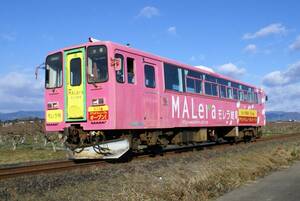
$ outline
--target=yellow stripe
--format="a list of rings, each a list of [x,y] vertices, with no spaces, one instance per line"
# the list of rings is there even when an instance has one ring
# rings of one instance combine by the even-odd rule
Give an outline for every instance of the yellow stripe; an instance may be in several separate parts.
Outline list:
[[[103,111],[108,111],[109,109],[108,105],[104,105],[102,106],[92,106],[88,108],[89,113],[90,112]]]
[[[252,109],[239,109],[238,113],[239,111],[239,116],[246,117],[257,117],[257,111]]]

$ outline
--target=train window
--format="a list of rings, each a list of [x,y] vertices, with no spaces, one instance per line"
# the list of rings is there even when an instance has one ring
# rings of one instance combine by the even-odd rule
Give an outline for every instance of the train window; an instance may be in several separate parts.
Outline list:
[[[184,69],[185,73],[186,76],[195,78],[200,79],[202,80],[203,76],[203,74],[199,72],[191,70],[185,70]]]
[[[217,83],[217,78],[213,76],[209,75],[206,74],[205,76],[205,80],[215,83]]]
[[[154,67],[149,65],[145,65],[144,68],[145,84],[146,87],[151,88],[155,88],[156,85],[155,80],[155,71]]]
[[[205,94],[207,95],[218,96],[217,84],[212,83],[208,82],[205,82]]]
[[[252,103],[255,102],[252,100],[254,100],[253,96],[253,92],[248,92],[248,101]]]
[[[235,83],[236,82],[231,82],[231,87],[235,88],[239,88],[239,84]]]
[[[127,79],[128,83],[132,84],[135,83],[135,79],[134,66],[134,59],[132,58],[127,57]]]
[[[124,83],[125,82],[124,71],[124,59],[123,55],[119,54],[115,54],[115,58],[120,58],[121,60],[121,69],[117,71],[116,72],[116,81],[120,83]]]
[[[238,90],[235,88],[233,88],[233,99],[238,100]]]
[[[183,92],[182,69],[174,65],[169,64],[165,63],[164,66],[165,89],[173,90],[174,91],[178,91]]]
[[[45,87],[48,88],[52,88],[61,87],[62,85],[62,53],[57,53],[47,57],[46,61],[45,80]]]
[[[233,99],[233,93],[232,88],[227,88],[227,98],[232,99]]]
[[[226,87],[222,85],[220,87],[220,97],[222,98],[226,98],[227,97],[226,94]]]
[[[230,84],[230,82],[224,79],[220,78],[218,79],[217,80],[218,84],[220,84],[225,86],[229,86]]]
[[[104,82],[108,80],[108,73],[107,54],[107,49],[105,46],[101,45],[97,46],[92,46],[88,47],[87,53],[88,61],[88,81],[89,83],[93,83]]]
[[[246,91],[248,91],[250,88],[248,86],[242,85],[242,87],[241,88]]]
[[[244,101],[244,95],[243,91],[239,91],[239,99],[240,101]]]
[[[70,61],[70,82],[71,86],[80,86],[81,84],[82,73],[81,72],[81,59],[79,58],[75,58]]]
[[[254,93],[254,103],[258,104],[256,103],[258,103],[258,98],[257,93]]]
[[[244,91],[244,101],[250,102],[249,101],[249,99],[248,92]]]
[[[218,88],[217,84],[212,84],[212,95],[214,96],[218,96]]]
[[[202,94],[202,81],[198,79],[194,79],[190,77],[186,77],[186,91],[191,93],[195,93]]]
[[[211,84],[212,83],[206,82],[205,83],[205,94],[208,95],[212,95]]]

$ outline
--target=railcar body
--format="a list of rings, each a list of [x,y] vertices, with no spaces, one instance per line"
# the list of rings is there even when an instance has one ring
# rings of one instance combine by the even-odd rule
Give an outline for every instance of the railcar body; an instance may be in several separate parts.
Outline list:
[[[106,41],[99,41],[66,48],[50,53],[46,59],[45,108],[46,132],[62,132],[66,140],[66,145],[70,150],[70,158],[77,159],[100,158],[119,158],[128,151],[140,151],[151,148],[164,147],[171,145],[183,145],[210,142],[216,142],[224,140],[250,139],[258,135],[261,126],[265,125],[265,94],[262,89],[228,78],[219,74],[140,51],[133,48]]]

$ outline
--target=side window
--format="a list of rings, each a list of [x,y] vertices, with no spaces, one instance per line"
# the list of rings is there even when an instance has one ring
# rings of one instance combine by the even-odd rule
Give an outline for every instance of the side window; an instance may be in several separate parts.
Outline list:
[[[173,90],[174,91],[178,91],[182,92],[183,90],[182,72],[182,69],[176,66],[170,64],[166,64],[165,62],[164,67],[165,89]]]
[[[243,91],[239,91],[239,99],[240,101],[244,101],[244,92]]]
[[[205,94],[207,95],[218,96],[218,88],[217,84],[208,82],[205,82]]]
[[[211,86],[212,84],[208,82],[205,82],[205,94],[208,95],[212,95],[212,91]]]
[[[145,65],[144,68],[145,85],[146,87],[151,88],[155,88],[156,85],[155,80],[155,71],[154,67],[149,65]]]
[[[232,88],[229,88],[228,86],[227,91],[227,98],[232,99],[233,99],[233,97]]]
[[[233,98],[236,100],[238,100],[238,90],[235,88],[233,88]]]
[[[133,58],[129,58],[128,56],[127,61],[127,79],[128,83],[133,84],[135,83],[135,79],[134,64],[134,60]]]
[[[186,83],[186,90],[184,91],[192,93],[202,94],[202,74],[198,72],[189,70],[184,70],[184,72]]]
[[[218,96],[218,88],[217,84],[214,84],[213,82],[212,87],[212,95],[214,96]]]
[[[120,58],[121,60],[121,69],[117,71],[116,72],[116,81],[120,83],[124,83],[125,82],[124,71],[124,59],[123,55],[119,54],[115,54],[115,58]]]
[[[220,85],[220,97],[222,98],[226,98],[226,87],[222,85]]]
[[[244,101],[248,102],[249,100],[248,96],[248,92],[246,91],[244,91]]]
[[[256,103],[257,105],[258,101],[258,97],[257,93],[254,93],[254,103]]]

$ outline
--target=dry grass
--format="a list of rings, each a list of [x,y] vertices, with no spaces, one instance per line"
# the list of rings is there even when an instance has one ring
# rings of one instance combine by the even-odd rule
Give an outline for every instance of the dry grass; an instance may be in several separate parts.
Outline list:
[[[27,121],[23,122],[16,122],[11,124],[7,124],[2,126],[0,124],[0,165],[33,161],[49,160],[60,159],[65,159],[66,155],[64,151],[62,151],[63,146],[59,140],[57,134],[51,135],[50,140],[45,140],[43,122],[37,121]],[[53,148],[57,149],[59,151],[54,151]]]
[[[263,128],[263,135],[270,135],[283,134],[287,134],[300,133],[300,122],[270,122],[264,127]]]
[[[300,149],[300,136],[289,140],[273,141],[251,144],[245,144],[241,146],[232,146],[225,149],[204,150],[199,152],[194,152],[164,157],[152,158],[145,160],[134,161],[126,164],[113,164],[107,167],[91,168],[84,170],[48,175],[32,176],[8,180],[4,183],[0,183],[0,199],[14,200],[176,200],[211,200],[243,184],[265,175],[269,173],[270,171],[289,166],[293,160],[299,159]]]

